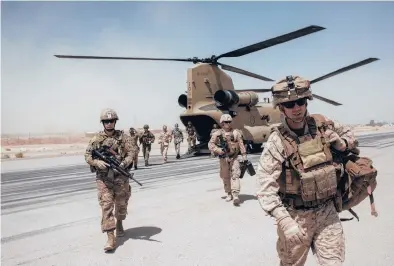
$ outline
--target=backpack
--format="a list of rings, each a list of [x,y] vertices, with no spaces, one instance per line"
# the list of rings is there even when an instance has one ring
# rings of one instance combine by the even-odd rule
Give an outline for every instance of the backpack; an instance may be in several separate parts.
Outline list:
[[[351,209],[358,205],[368,197],[370,198],[371,214],[377,218],[378,214],[375,207],[373,193],[377,185],[377,171],[373,166],[372,160],[366,157],[360,157],[358,149],[341,158],[344,165],[345,172],[338,185],[338,193],[336,203],[337,211],[339,212],[347,210],[359,221],[359,216]],[[353,220],[346,218],[341,221]]]
[[[377,170],[373,166],[373,161],[369,158],[359,156],[360,152],[358,148],[354,148],[347,153],[347,154],[331,149],[334,159],[338,163],[343,163],[345,172],[339,181],[337,189],[337,196],[335,202],[337,212],[348,211],[359,221],[359,218],[352,208],[358,205],[368,197],[370,198],[371,214],[377,218],[378,214],[375,207],[373,193],[377,185],[376,176],[377,178]],[[313,123],[310,123],[313,130],[320,130],[324,131],[333,121],[326,121],[324,117],[318,114],[309,115],[314,119],[317,129],[313,128]],[[354,218],[341,218],[342,221],[352,220]]]

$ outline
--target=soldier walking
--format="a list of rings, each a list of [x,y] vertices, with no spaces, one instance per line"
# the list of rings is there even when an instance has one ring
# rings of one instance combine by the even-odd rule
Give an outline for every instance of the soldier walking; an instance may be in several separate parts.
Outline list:
[[[240,180],[239,178],[241,174],[240,164],[238,158],[239,153],[241,153],[243,162],[247,160],[246,150],[239,132],[240,131],[232,129],[232,117],[228,114],[223,114],[220,119],[221,129],[220,129],[213,133],[208,145],[209,150],[216,155],[219,155],[220,167],[220,176],[223,181],[226,201],[233,201],[234,206],[240,203],[239,195],[240,191]],[[225,143],[228,148],[225,152],[222,147],[218,146],[222,144],[221,140]]]
[[[132,126],[129,130],[130,137],[132,149],[133,149],[133,162],[132,162],[130,167],[132,167],[134,164],[134,169],[136,170],[138,169],[137,164],[138,166],[138,156],[140,149],[140,148],[138,145],[138,137],[139,139],[138,133]]]
[[[128,203],[131,196],[131,187],[129,184],[129,178],[113,171],[112,169],[108,168],[109,165],[103,161],[98,159],[93,159],[91,153],[93,149],[97,149],[107,144],[117,154],[116,157],[121,162],[120,167],[127,169],[133,160],[133,155],[129,137],[120,130],[115,130],[116,121],[119,119],[117,113],[112,109],[105,109],[101,112],[100,121],[103,124],[104,130],[95,135],[89,142],[84,156],[86,161],[91,167],[92,171],[96,172],[96,181],[98,193],[98,199],[102,210],[101,229],[103,233],[106,232],[108,238],[104,250],[107,251],[115,249],[116,242],[115,237],[115,228],[116,230],[116,236],[124,236],[124,231],[122,221],[126,219]]]
[[[160,149],[162,157],[163,157],[164,163],[167,163],[167,154],[170,141],[171,143],[172,137],[171,133],[167,131],[167,127],[165,124],[163,127],[163,130],[160,135],[158,143],[160,144]]]
[[[187,139],[188,143],[188,147],[189,153],[196,145],[196,132],[195,128],[192,124],[190,120],[186,128],[186,131],[188,135]]]
[[[280,126],[274,128],[268,139],[259,161],[257,173],[257,197],[263,210],[276,220],[278,233],[277,250],[280,260],[280,265],[304,265],[310,248],[316,256],[319,265],[342,265],[345,258],[345,242],[343,228],[335,206],[335,198],[337,191],[337,182],[343,174],[343,165],[333,163],[331,149],[342,151],[355,148],[355,136],[349,128],[329,119],[322,115],[310,115],[307,110],[308,101],[313,99],[309,81],[298,76],[288,76],[275,84],[272,88],[273,102],[274,108],[280,107],[282,122]]]
[[[176,123],[172,132],[172,136],[174,140],[174,143],[176,155],[176,159],[180,159],[180,143],[183,142],[184,139],[182,131],[179,128],[178,124]]]
[[[145,166],[149,166],[148,160],[149,162],[149,157],[151,149],[151,144],[154,143],[155,139],[155,136],[149,131],[149,127],[146,123],[143,128],[144,128],[144,132],[141,135],[139,139],[140,144],[142,144],[143,155],[144,157],[145,162]]]

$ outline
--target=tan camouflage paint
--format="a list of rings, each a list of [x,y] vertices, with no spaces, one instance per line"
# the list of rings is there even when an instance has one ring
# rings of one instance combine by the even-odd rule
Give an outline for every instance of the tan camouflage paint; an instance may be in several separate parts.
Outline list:
[[[286,209],[281,200],[278,194],[279,188],[279,184],[277,181],[282,172],[282,163],[286,160],[283,144],[277,132],[272,132],[269,137],[260,158],[256,172],[257,194],[258,200],[261,207],[265,212],[272,216],[272,210],[285,216],[288,212],[293,217],[297,217],[301,215],[302,219],[295,220],[307,230],[307,234],[314,237],[312,241],[307,248],[312,245],[315,249],[317,258],[321,260],[325,257],[337,265],[341,265],[341,261],[344,260],[344,247],[342,227],[337,212],[333,210],[331,204],[317,211],[300,211],[291,212]],[[307,252],[298,247],[299,251],[290,253],[289,248],[286,249],[286,241],[283,240],[283,234],[278,233],[279,238],[277,251],[283,265],[302,265],[303,256],[303,252]],[[348,142],[349,149],[352,149],[356,144],[356,140],[354,135],[350,128],[342,125],[333,119],[334,124],[331,129]],[[299,261],[299,264],[286,263],[286,261]],[[286,126],[285,119],[281,123]],[[331,246],[332,243],[337,246]]]

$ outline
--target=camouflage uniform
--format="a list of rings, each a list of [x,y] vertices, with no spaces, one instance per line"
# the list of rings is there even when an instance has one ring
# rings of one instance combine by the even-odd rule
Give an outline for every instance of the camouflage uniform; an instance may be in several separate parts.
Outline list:
[[[277,250],[280,260],[280,265],[304,265],[310,248],[316,256],[319,265],[342,265],[345,258],[345,240],[342,225],[334,202],[337,190],[337,180],[343,175],[343,165],[333,163],[329,146],[342,150],[344,143],[349,149],[355,145],[355,138],[350,129],[321,115],[310,115],[306,113],[304,120],[305,127],[301,130],[291,130],[282,114],[282,125],[274,128],[268,139],[258,163],[257,176],[257,196],[262,209],[276,220],[278,237],[277,244]],[[296,76],[293,83],[286,84],[286,80],[281,80],[273,86],[274,108],[279,104],[293,101],[302,98],[313,99],[309,87],[309,82]],[[290,90],[295,87],[295,91]]]
[[[212,136],[208,143],[208,147],[211,152],[218,155],[221,150],[218,146],[219,142],[219,136],[222,136],[225,141],[226,141],[229,148],[229,152],[227,153],[225,158],[220,158],[220,176],[223,182],[224,188],[226,195],[226,200],[229,201],[233,200],[234,205],[238,205],[240,201],[238,196],[240,192],[240,181],[239,177],[241,173],[240,166],[238,159],[238,154],[241,153],[243,160],[246,160],[246,152],[241,136],[237,130],[233,130],[230,128],[228,132],[222,126],[222,129],[217,130]],[[232,117],[227,114],[223,114],[220,120],[220,123],[228,122],[232,122]]]
[[[104,250],[111,250],[115,248],[115,238],[114,231],[116,227],[117,236],[124,236],[122,221],[126,218],[128,204],[131,194],[131,188],[129,184],[129,178],[121,175],[108,168],[103,161],[97,159],[93,159],[91,153],[92,149],[97,149],[104,145],[108,145],[117,153],[116,157],[121,163],[121,167],[126,169],[131,164],[133,156],[129,137],[123,133],[123,131],[113,129],[111,132],[104,130],[95,135],[89,142],[84,156],[87,163],[91,166],[91,170],[96,172],[96,181],[98,193],[98,200],[102,210],[101,229],[103,233],[107,231],[108,240]],[[106,109],[101,112],[100,121],[104,123],[108,120],[119,120],[115,111],[111,109]]]
[[[184,140],[182,131],[179,129],[178,124],[175,124],[175,127],[173,131],[172,132],[172,136],[174,140],[174,144],[176,153],[176,159],[179,159],[180,157],[180,143]]]
[[[140,136],[139,141],[142,146],[143,154],[145,162],[145,166],[148,166],[149,157],[151,149],[151,144],[154,143],[155,139],[155,136],[149,131],[149,127],[148,125],[144,125],[144,131]]]
[[[138,168],[138,156],[140,149],[140,148],[138,145],[138,140],[139,136],[137,131],[133,128],[130,128],[129,132],[130,136],[131,145],[133,150],[133,161],[131,165],[134,165],[134,169],[137,170]]]
[[[219,130],[218,125],[216,124],[214,124],[212,129],[210,133],[210,137],[212,137],[213,133],[214,133]],[[211,151],[211,157],[215,157],[215,155],[213,151]]]
[[[196,145],[196,132],[195,128],[189,120],[187,127],[186,126],[186,131],[188,135],[187,139],[188,143],[188,149],[189,151],[195,147]]]
[[[167,131],[167,126],[164,125],[163,128],[163,132],[160,134],[158,143],[160,144],[160,149],[162,157],[163,155],[164,163],[168,162],[167,161],[167,155],[169,143],[170,143],[172,139],[172,135],[171,133]]]

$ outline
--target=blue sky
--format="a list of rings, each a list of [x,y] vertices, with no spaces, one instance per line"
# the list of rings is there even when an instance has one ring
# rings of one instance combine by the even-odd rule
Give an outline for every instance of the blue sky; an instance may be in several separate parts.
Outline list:
[[[179,115],[182,111],[177,102],[178,96],[185,91],[186,71],[191,63],[161,62],[69,60],[54,58],[53,54],[75,54],[152,57],[206,57],[219,54],[299,29],[311,25],[324,26],[326,30],[238,58],[228,58],[221,61],[277,80],[289,74],[297,74],[311,79],[369,57],[377,57],[382,60],[318,83],[312,88],[315,93],[343,103],[342,107],[335,107],[316,100],[309,106],[311,111],[325,114],[345,123],[367,123],[370,119],[394,121],[394,86],[391,78],[394,73],[394,3],[386,2],[164,2],[2,2],[2,133],[35,132],[83,131],[101,129],[98,120],[100,110],[108,106],[118,109],[120,117],[119,126],[124,129],[132,125],[139,127],[148,122],[153,127],[179,122]],[[273,84],[229,72],[237,89],[258,88],[268,88]],[[28,119],[25,114],[30,114],[40,119]],[[261,94],[261,98],[269,95]]]

